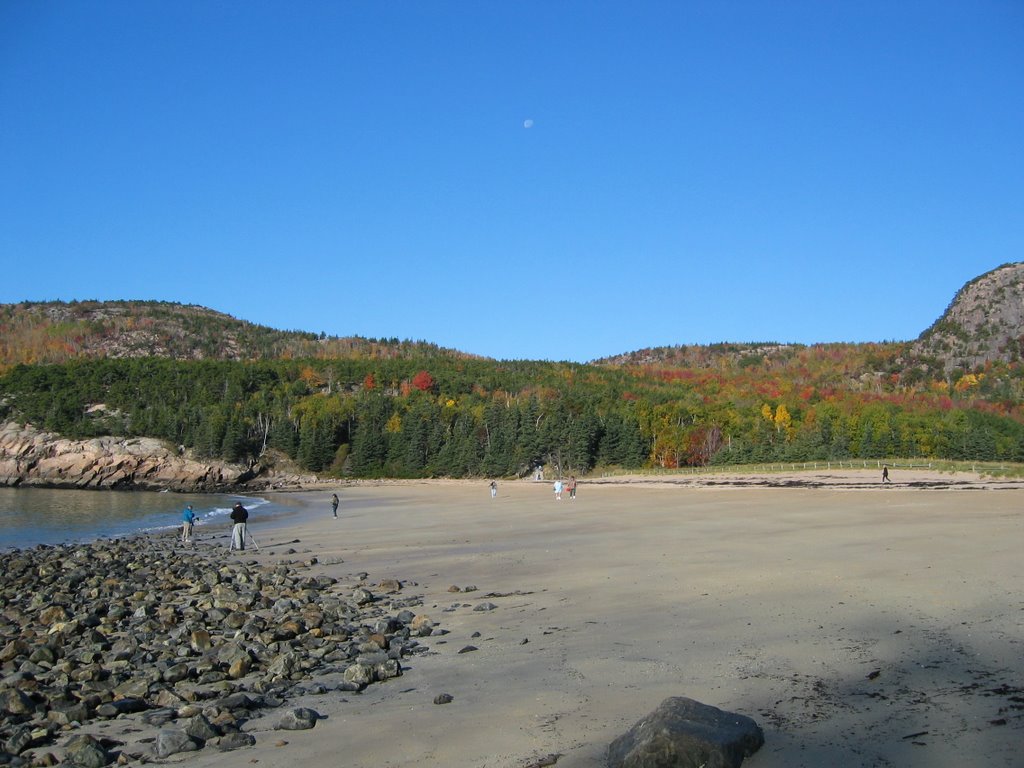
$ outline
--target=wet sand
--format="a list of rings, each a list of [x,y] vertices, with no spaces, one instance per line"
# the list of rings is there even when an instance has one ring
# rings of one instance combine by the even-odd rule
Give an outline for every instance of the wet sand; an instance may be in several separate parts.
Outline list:
[[[555,500],[549,483],[502,482],[493,501],[484,482],[410,482],[339,486],[339,519],[330,517],[330,488],[289,495],[309,507],[286,529],[251,526],[262,547],[243,556],[266,562],[319,558],[312,570],[339,576],[366,571],[370,583],[393,577],[405,582],[403,594],[422,594],[422,611],[448,634],[423,639],[431,653],[407,658],[403,676],[356,693],[309,696],[298,702],[327,716],[308,732],[273,731],[274,712],[247,724],[258,745],[223,754],[208,750],[179,757],[196,766],[309,765],[525,768],[555,760],[560,768],[602,767],[606,745],[668,696],[684,696],[753,717],[765,730],[766,744],[744,765],[760,768],[807,766],[1022,766],[1024,737],[1024,484],[992,483],[971,475],[894,473],[894,484],[881,487],[878,472],[831,472],[735,481],[633,478],[581,483],[577,501]],[[454,697],[450,704],[432,703],[441,692]]]

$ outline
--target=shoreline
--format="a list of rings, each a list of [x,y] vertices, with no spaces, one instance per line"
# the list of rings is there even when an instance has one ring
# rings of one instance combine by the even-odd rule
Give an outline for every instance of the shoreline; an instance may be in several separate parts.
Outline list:
[[[873,489],[992,490],[1024,490],[1024,478],[995,477],[976,471],[943,471],[916,467],[905,469],[895,467],[888,482],[882,482],[880,470],[856,468],[782,469],[764,472],[703,470],[691,473],[630,473],[582,476],[576,479],[581,486],[633,486],[679,488],[843,488],[863,490]],[[422,478],[322,479],[316,482],[285,488],[263,490],[266,495],[288,495],[338,491],[347,488],[434,485],[460,487],[487,485],[493,478]],[[535,480],[528,478],[507,479],[495,478],[500,486],[551,486],[553,479]]]

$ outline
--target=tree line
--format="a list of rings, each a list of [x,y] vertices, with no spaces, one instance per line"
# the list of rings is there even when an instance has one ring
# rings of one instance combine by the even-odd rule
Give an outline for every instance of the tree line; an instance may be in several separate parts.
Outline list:
[[[157,437],[209,458],[255,462],[276,451],[312,472],[355,477],[520,476],[542,464],[562,473],[585,474],[599,467],[677,467],[735,463],[905,457],[1024,461],[1024,429],[1015,371],[957,375],[951,382],[919,382],[912,387],[883,371],[869,379],[842,373],[850,360],[832,349],[812,355],[796,356],[786,369],[741,358],[732,368],[671,368],[448,358],[236,361],[180,361],[158,358],[80,360],[50,365],[16,365],[0,377],[0,418],[24,421],[74,439],[108,434]],[[884,347],[874,351],[882,368],[886,364]]]

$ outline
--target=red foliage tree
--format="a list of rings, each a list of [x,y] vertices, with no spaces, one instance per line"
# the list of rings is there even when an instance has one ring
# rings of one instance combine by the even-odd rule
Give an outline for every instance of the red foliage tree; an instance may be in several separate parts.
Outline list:
[[[419,371],[412,379],[412,386],[421,391],[426,391],[430,390],[434,387],[435,381],[431,375],[426,371]]]

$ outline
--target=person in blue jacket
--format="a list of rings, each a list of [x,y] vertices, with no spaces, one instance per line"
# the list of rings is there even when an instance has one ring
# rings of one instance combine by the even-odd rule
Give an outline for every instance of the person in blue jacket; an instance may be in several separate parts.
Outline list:
[[[187,505],[182,514],[183,527],[182,534],[182,543],[191,543],[195,516],[192,505]]]

